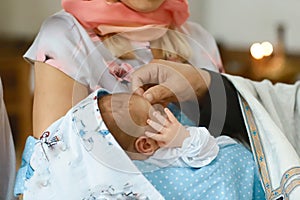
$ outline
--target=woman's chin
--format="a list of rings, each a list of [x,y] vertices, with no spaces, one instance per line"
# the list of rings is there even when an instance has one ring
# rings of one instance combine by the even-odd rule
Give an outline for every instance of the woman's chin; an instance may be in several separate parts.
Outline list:
[[[166,0],[121,0],[121,2],[125,4],[127,6],[136,11],[141,12],[150,12],[154,11],[160,7],[160,5]]]

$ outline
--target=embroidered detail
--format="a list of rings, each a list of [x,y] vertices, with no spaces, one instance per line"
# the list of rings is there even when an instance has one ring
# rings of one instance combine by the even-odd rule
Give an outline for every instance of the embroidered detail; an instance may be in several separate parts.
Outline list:
[[[282,175],[281,182],[279,187],[275,189],[272,187],[269,175],[269,171],[266,162],[264,151],[261,142],[260,136],[251,110],[247,102],[241,96],[241,100],[243,109],[247,123],[247,127],[250,132],[250,138],[253,144],[254,151],[258,164],[259,169],[264,187],[266,191],[266,195],[267,199],[274,199],[278,200],[282,199],[289,200],[289,195],[295,187],[300,187],[300,178],[299,180],[300,172],[300,167],[294,167],[288,170]]]
[[[279,199],[282,196],[284,196],[286,200],[287,200],[289,195],[295,187],[300,187],[300,181],[299,177],[300,173],[300,167],[294,167],[285,172],[283,176],[282,177],[280,185],[277,189],[273,190],[271,198],[275,199]],[[293,179],[295,180],[290,180]],[[298,179],[297,177],[298,175]]]
[[[89,191],[85,198],[81,199],[83,200],[87,200],[104,199],[110,199],[129,200],[149,200],[149,198],[143,194],[140,194],[133,192],[133,185],[129,183],[127,183],[123,185],[123,187],[118,188],[118,187],[111,185],[98,185],[91,189]]]
[[[47,138],[48,136],[49,138],[50,132],[48,131],[44,131],[46,132],[43,132],[42,136],[41,134],[40,140],[43,140]]]
[[[109,69],[109,71],[117,80],[121,82],[123,81],[130,82],[131,77],[130,76],[134,69],[131,65],[127,63],[123,63],[119,64],[117,62],[111,61],[106,63]]]
[[[55,136],[50,139],[48,137],[50,136],[50,132],[49,131],[45,131],[40,138],[40,140],[43,144],[44,143],[49,147],[51,147],[57,144],[60,140],[58,136]]]
[[[266,162],[264,152],[262,145],[260,141],[260,137],[258,129],[257,129],[255,121],[251,110],[250,107],[246,101],[241,97],[241,100],[247,123],[248,128],[247,126],[248,131],[250,131],[250,138],[252,142],[255,153],[256,159],[258,162],[259,160],[258,165],[262,180],[264,187],[266,191],[265,191],[268,198],[268,200],[271,195],[272,191],[272,187],[270,184],[270,179]]]
[[[107,130],[100,130],[97,132],[104,136],[108,135],[110,132]]]

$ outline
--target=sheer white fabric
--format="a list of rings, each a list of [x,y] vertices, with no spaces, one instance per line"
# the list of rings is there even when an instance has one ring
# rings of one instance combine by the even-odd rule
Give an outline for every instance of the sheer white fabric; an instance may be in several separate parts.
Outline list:
[[[49,126],[43,135],[41,140],[37,140],[32,151],[33,151],[29,165],[33,172],[31,177],[25,181],[23,200],[80,200],[103,199],[134,199],[138,200],[155,199],[159,200],[164,199],[136,167],[108,131],[101,117],[97,102],[97,97],[99,93],[108,93],[102,90],[92,93],[86,98],[69,110],[67,114]]]
[[[15,179],[15,167],[16,163],[15,156],[15,151],[13,142],[12,135],[8,119],[4,102],[3,97],[3,90],[1,81],[1,77],[0,79],[0,199],[7,200],[9,200],[14,199],[13,194],[13,187]]]

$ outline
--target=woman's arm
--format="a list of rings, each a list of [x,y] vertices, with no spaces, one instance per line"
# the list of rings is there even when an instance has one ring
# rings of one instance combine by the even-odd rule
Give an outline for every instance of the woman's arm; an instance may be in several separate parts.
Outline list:
[[[226,135],[236,139],[245,144],[250,145],[242,113],[240,106],[237,92],[235,88],[231,82],[225,77],[218,73],[208,71],[210,75],[211,79],[211,83],[208,89],[209,92],[206,93],[199,104],[200,115],[199,126],[203,126],[207,128],[212,135],[216,137],[220,135]]]
[[[142,95],[152,103],[156,103],[178,101],[186,101],[192,99],[195,95],[198,99],[198,104],[200,113],[199,122],[199,126],[203,126],[207,128],[212,135],[217,137],[221,134],[227,135],[249,144],[249,142],[240,106],[236,89],[226,78],[220,74],[206,70],[198,69],[190,65],[161,60],[155,60],[149,64],[145,65],[137,70],[132,75],[132,90],[138,94]],[[150,83],[153,84],[158,84],[144,91],[143,85]]]
[[[45,63],[35,62],[35,87],[34,91],[33,114],[33,136],[39,138],[42,134],[45,129],[55,121],[61,117],[75,104],[87,96],[88,92],[86,87],[65,74],[61,71]]]

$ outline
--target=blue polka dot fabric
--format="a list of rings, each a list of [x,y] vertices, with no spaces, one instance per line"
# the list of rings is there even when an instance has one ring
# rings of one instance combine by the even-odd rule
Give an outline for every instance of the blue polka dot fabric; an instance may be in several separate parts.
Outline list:
[[[265,194],[260,182],[257,169],[251,152],[243,146],[239,144],[234,144],[221,147],[219,154],[215,160],[209,165],[199,169],[185,168],[166,168],[150,171],[148,170],[154,167],[141,161],[135,161],[135,163],[141,170],[145,176],[154,186],[167,200],[176,199],[201,200],[199,199],[212,200],[261,200],[265,199]]]

